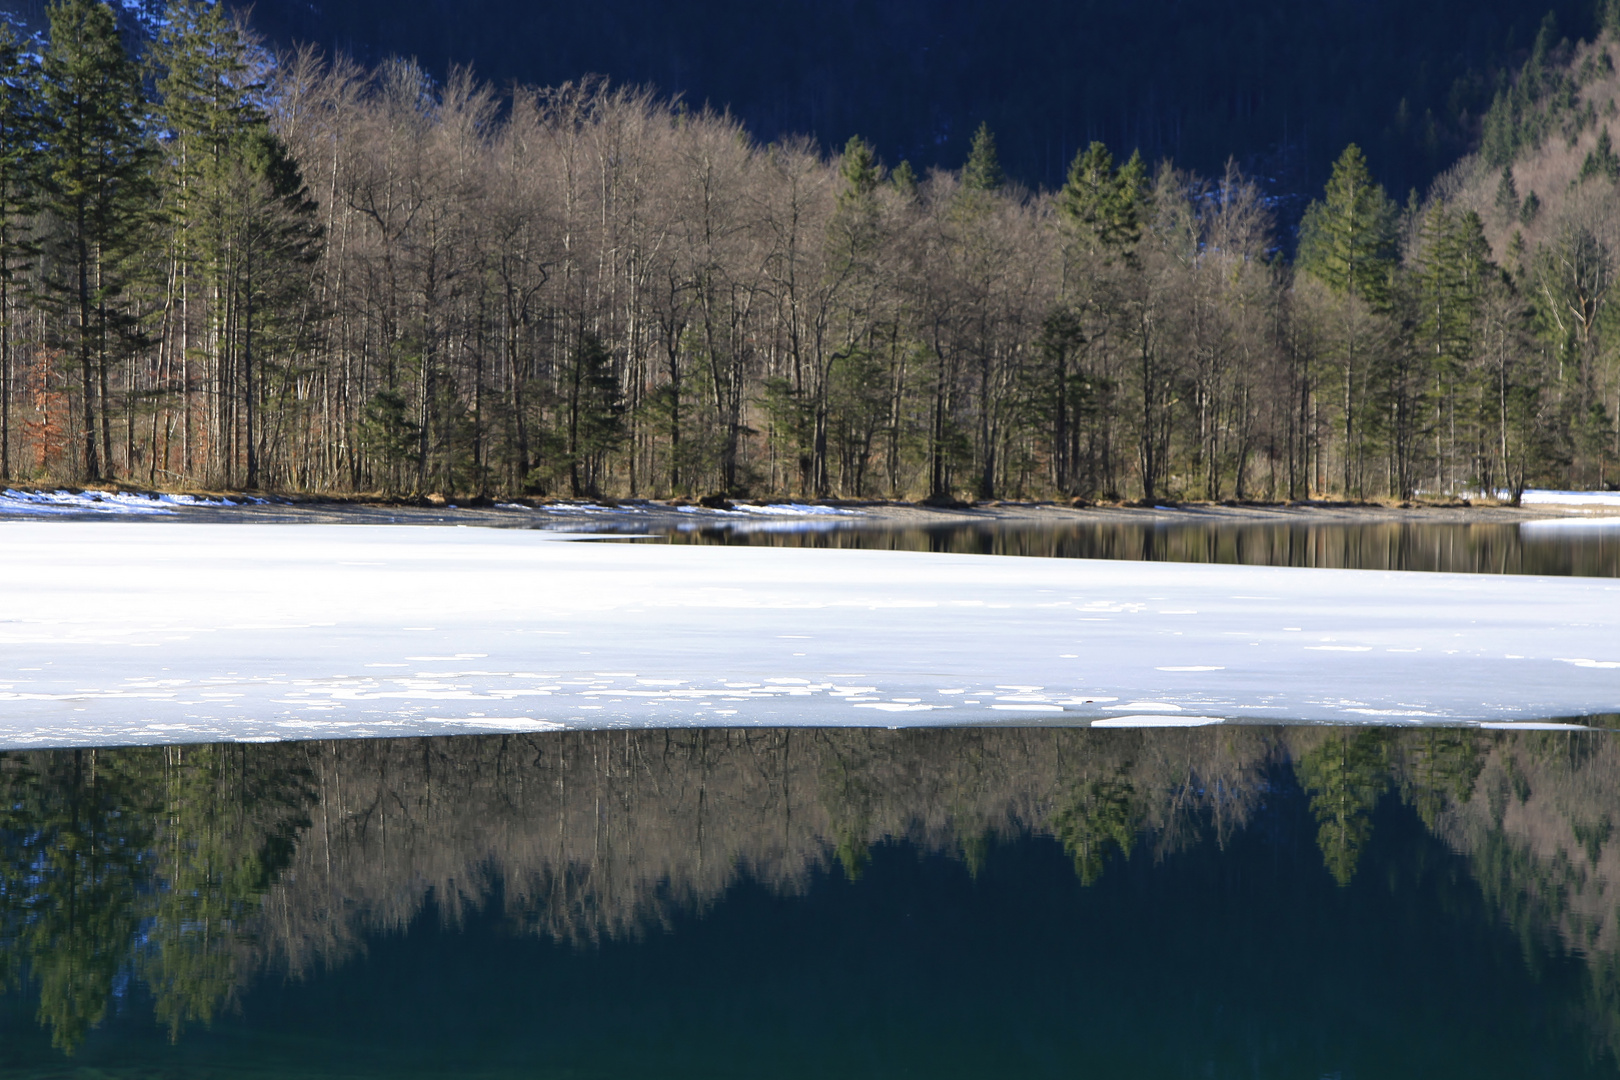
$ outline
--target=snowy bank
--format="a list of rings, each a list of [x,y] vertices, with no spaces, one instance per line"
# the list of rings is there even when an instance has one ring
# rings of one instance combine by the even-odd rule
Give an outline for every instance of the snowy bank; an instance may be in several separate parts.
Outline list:
[[[0,521],[0,746],[19,747],[676,725],[1088,723],[1129,726],[1231,722],[1514,723],[1620,711],[1620,581],[947,555],[909,552],[579,543],[540,531],[367,526]]]
[[[32,516],[78,514],[147,515],[173,515],[178,508],[215,508],[265,504],[268,500],[249,496],[214,498],[184,494],[54,490],[50,491],[23,491],[8,489],[0,492],[0,514]]]

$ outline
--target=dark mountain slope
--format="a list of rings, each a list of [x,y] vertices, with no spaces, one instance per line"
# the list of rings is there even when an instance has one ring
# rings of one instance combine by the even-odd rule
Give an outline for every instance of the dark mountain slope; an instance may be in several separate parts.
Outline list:
[[[1210,172],[1231,153],[1295,191],[1316,187],[1347,140],[1362,142],[1391,190],[1420,186],[1472,145],[1502,69],[1523,61],[1549,0],[1235,0],[1217,5],[1178,0],[779,0],[713,0],[673,4],[656,0],[600,0],[591,4],[495,0],[254,0],[252,22],[274,42],[310,41],[373,61],[392,54],[413,56],[437,74],[453,63],[470,63],[487,79],[552,84],[592,72],[729,107],[762,139],[805,130],[836,146],[854,132],[873,139],[886,159],[956,166],[981,119],[993,125],[1010,172],[1029,183],[1056,184],[1075,148],[1096,137]],[[1594,20],[1590,0],[1552,0],[1560,34],[1591,36]]]

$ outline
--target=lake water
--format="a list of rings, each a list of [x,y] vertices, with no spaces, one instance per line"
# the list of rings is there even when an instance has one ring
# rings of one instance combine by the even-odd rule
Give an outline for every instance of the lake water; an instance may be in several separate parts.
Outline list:
[[[1569,576],[1620,577],[1620,518],[1551,520],[1517,523],[1271,522],[1103,522],[1047,526],[989,523],[916,528],[874,528],[851,524],[809,529],[762,528],[720,524],[657,533],[675,543],[832,548],[856,548],[1000,555],[1357,569]]]
[[[1615,1076],[1620,1036],[1620,836],[1620,747],[1603,734],[1248,728],[1222,731],[866,730],[643,731],[4,754],[0,768],[0,1075],[8,1077],[736,1077],[1563,1078]]]

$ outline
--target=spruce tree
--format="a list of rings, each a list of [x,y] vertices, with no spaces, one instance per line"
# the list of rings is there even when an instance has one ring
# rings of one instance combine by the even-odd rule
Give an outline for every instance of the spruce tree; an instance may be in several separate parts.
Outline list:
[[[33,209],[35,159],[38,134],[38,72],[33,62],[24,55],[21,44],[9,24],[0,23],[0,478],[11,475],[11,395],[13,380],[12,323],[13,284],[34,250],[28,225]]]
[[[315,215],[317,208],[288,149],[265,125],[243,129],[230,148],[221,203],[224,266],[215,267],[233,313],[232,342],[240,359],[241,382],[239,392],[243,408],[246,486],[260,486],[261,403],[268,399],[268,365],[274,353],[292,354],[309,283],[305,267],[318,256],[321,229]]]
[[[890,182],[896,191],[905,199],[909,201],[916,198],[918,189],[918,181],[915,171],[908,160],[903,159],[890,176]]]
[[[1343,479],[1346,497],[1359,493],[1360,461],[1374,406],[1363,407],[1366,394],[1367,327],[1357,308],[1363,304],[1377,311],[1388,304],[1390,278],[1395,262],[1395,235],[1399,212],[1380,186],[1373,181],[1361,150],[1351,143],[1336,162],[1322,200],[1310,204],[1301,223],[1298,267],[1350,302],[1342,305],[1343,322],[1339,347],[1342,382]]]
[[[1620,179],[1620,157],[1615,152],[1608,128],[1604,127],[1600,132],[1594,147],[1585,158],[1579,173],[1579,182],[1584,182],[1595,177],[1603,177],[1613,182]]]
[[[111,466],[109,367],[136,330],[122,294],[133,270],[130,263],[149,218],[151,150],[143,127],[145,107],[140,69],[122,45],[113,10],[97,0],[61,0],[49,7],[50,41],[43,58],[41,206],[51,215],[53,272],[46,277],[46,299],[68,320],[64,335],[82,381],[83,473],[88,480],[99,480]]]
[[[1518,219],[1521,204],[1511,166],[1503,167],[1495,197],[1495,207],[1500,218],[1505,223],[1511,224]]]
[[[845,181],[846,187],[839,197],[840,206],[866,200],[877,190],[880,179],[880,171],[873,148],[857,134],[848,140],[840,164],[840,174]]]
[[[1299,267],[1337,292],[1350,294],[1377,305],[1387,299],[1390,268],[1394,265],[1397,209],[1382,188],[1373,181],[1364,154],[1352,143],[1335,163],[1322,200],[1310,203],[1300,227]]]
[[[1007,181],[1000,165],[995,139],[987,123],[981,123],[973,138],[968,158],[963,168],[962,183],[963,189],[970,192],[991,193],[1000,190]]]
[[[1057,206],[1061,218],[1089,251],[1115,255],[1128,253],[1134,249],[1141,236],[1143,207],[1146,191],[1146,169],[1138,152],[1122,166],[1115,168],[1113,156],[1102,142],[1094,142],[1076,156],[1070,167],[1065,185],[1058,193]]]
[[[204,298],[226,298],[230,291],[232,198],[243,191],[242,154],[264,159],[262,137],[268,133],[268,116],[257,101],[260,91],[248,45],[228,21],[223,6],[202,0],[174,0],[168,11],[168,20],[150,52],[161,102],[156,114],[164,131],[163,205],[173,263],[172,286],[181,374],[183,467],[188,474],[194,469],[191,393],[194,357],[218,370],[227,342],[226,330],[232,308],[229,303],[206,303]],[[201,316],[206,318],[205,331],[195,343],[191,332]],[[212,441],[218,453],[229,440]],[[251,436],[247,455],[254,455]]]

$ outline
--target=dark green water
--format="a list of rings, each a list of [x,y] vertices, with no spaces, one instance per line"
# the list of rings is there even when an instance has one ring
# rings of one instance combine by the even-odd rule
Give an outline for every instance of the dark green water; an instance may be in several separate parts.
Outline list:
[[[983,554],[1361,569],[1620,577],[1620,523],[1463,524],[1318,521],[1313,523],[1100,523],[1043,527],[985,523],[924,528],[829,528],[798,530],[716,527],[661,533],[675,543],[869,548]]]
[[[1614,1077],[1620,1044],[1620,836],[1620,752],[1609,734],[1295,729],[1097,732],[1037,730],[627,732],[4,755],[0,852],[0,1074],[9,1077],[1303,1077]]]

